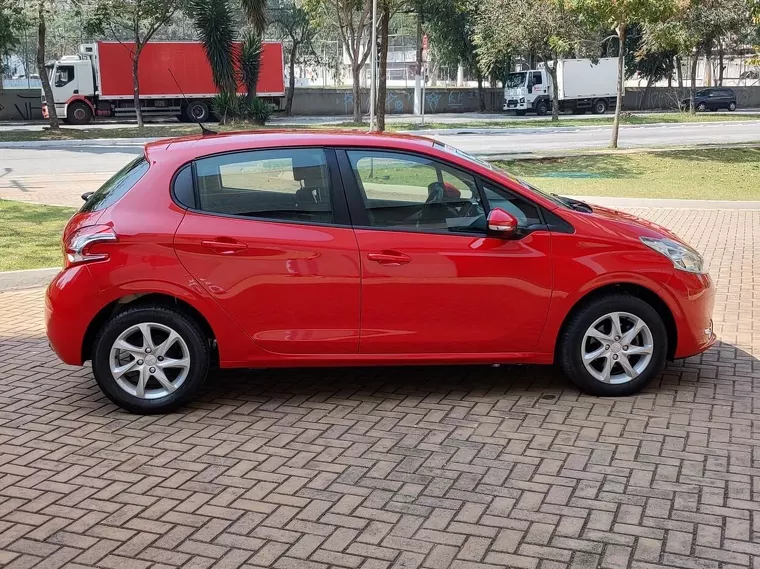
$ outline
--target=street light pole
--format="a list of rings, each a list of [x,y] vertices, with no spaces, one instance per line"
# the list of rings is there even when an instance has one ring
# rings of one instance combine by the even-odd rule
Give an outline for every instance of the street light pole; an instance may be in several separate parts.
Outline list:
[[[371,75],[370,98],[370,129],[371,131],[375,130],[375,113],[376,99],[377,67],[376,63],[377,55],[377,0],[373,0],[372,9],[371,51]]]

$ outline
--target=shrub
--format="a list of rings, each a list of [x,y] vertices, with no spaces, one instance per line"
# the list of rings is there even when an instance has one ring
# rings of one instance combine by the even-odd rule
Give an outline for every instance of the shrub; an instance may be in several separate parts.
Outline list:
[[[230,120],[234,119],[238,113],[238,103],[236,95],[234,93],[226,92],[222,92],[217,94],[212,101],[212,110],[219,120],[221,124],[226,124]]]
[[[240,117],[257,125],[264,125],[271,116],[273,111],[272,106],[261,98],[255,96],[251,101],[247,100],[245,96],[238,97],[238,113]]]

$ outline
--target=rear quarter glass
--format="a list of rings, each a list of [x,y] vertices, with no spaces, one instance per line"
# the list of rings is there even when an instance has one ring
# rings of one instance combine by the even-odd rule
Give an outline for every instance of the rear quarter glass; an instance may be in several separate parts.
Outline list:
[[[132,161],[120,170],[91,195],[80,209],[80,213],[89,213],[101,211],[111,206],[127,193],[142,177],[149,170],[149,164],[143,155]]]

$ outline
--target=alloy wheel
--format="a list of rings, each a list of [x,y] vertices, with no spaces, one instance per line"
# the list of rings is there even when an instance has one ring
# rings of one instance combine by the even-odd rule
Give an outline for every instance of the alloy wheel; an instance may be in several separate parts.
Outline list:
[[[646,323],[639,317],[627,312],[612,312],[597,319],[585,332],[581,345],[581,357],[584,365],[589,374],[600,382],[611,384],[622,384],[633,380],[646,370],[652,360],[654,348],[652,332]]]
[[[191,365],[190,353],[187,343],[176,331],[165,325],[153,322],[136,324],[128,328],[117,337],[111,348],[109,357],[110,371],[117,385],[132,396],[142,399],[156,399],[168,396],[179,388],[187,379]]]

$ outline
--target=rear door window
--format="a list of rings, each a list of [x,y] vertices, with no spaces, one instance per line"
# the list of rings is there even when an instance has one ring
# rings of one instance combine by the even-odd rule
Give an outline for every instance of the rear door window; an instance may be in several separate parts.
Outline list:
[[[332,223],[334,219],[331,198],[331,182],[324,149],[299,148],[280,149],[247,151],[208,157],[197,160],[195,166],[199,203],[195,206],[204,212],[236,216],[308,223]]]
[[[85,213],[99,211],[111,206],[129,191],[149,169],[149,165],[144,156],[140,156],[132,161],[114,175],[94,193],[89,198],[79,211]]]

